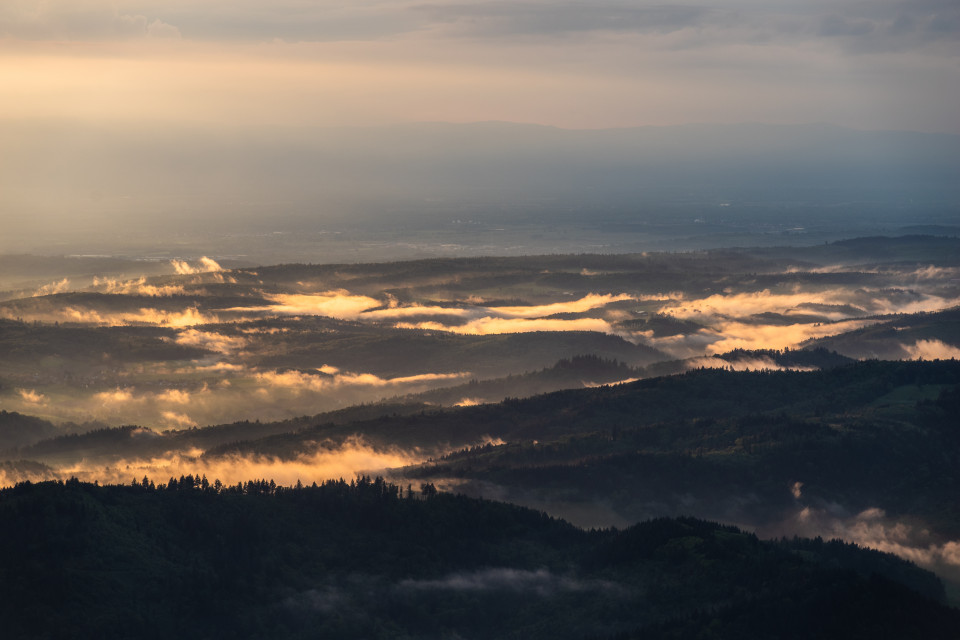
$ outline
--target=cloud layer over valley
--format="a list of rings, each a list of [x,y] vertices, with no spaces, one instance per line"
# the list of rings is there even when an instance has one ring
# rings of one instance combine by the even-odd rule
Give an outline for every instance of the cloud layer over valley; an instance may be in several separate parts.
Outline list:
[[[749,275],[729,270],[721,254],[654,254],[614,259],[590,258],[592,268],[576,258],[535,259],[489,267],[481,261],[473,271],[415,273],[418,263],[363,267],[283,267],[225,270],[212,258],[172,262],[173,275],[126,279],[94,277],[88,287],[60,293],[39,291],[33,296],[0,302],[0,316],[43,325],[18,328],[25,339],[32,332],[57,332],[52,323],[89,328],[80,343],[102,345],[93,360],[71,361],[73,346],[51,347],[42,375],[31,360],[10,360],[0,406],[62,422],[97,420],[116,425],[132,423],[159,429],[210,424],[247,418],[280,419],[487,378],[550,367],[559,360],[592,352],[637,366],[671,358],[692,359],[680,367],[781,368],[764,356],[723,361],[707,358],[734,350],[795,349],[814,341],[833,340],[830,347],[853,357],[871,357],[877,346],[855,336],[871,330],[895,358],[929,359],[958,357],[960,346],[951,332],[884,329],[899,314],[927,314],[959,305],[960,295],[954,268],[937,263],[865,267],[787,259],[778,264],[758,263]],[[661,274],[670,261],[690,263],[686,284]],[[459,401],[485,399],[467,392]],[[10,354],[20,353],[13,333]]]

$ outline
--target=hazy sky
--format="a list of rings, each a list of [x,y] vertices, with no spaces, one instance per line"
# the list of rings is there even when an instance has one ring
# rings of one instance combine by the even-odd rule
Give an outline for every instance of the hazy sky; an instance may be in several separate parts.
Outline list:
[[[0,4],[0,119],[44,118],[153,124],[304,125],[375,124],[392,122],[501,120],[590,128],[706,122],[826,122],[857,127],[960,133],[960,3],[955,0],[742,0],[702,5],[632,0],[463,0],[272,0],[3,0]]]

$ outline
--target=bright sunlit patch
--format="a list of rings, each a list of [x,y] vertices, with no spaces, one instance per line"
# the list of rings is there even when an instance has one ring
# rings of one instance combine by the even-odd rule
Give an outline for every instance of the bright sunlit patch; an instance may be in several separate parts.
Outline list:
[[[618,333],[606,320],[595,318],[564,319],[542,318],[508,318],[484,317],[473,320],[461,325],[445,325],[439,322],[397,323],[396,328],[442,331],[470,335],[480,335],[535,332],[542,331],[589,331],[614,334]]]
[[[24,402],[30,405],[41,405],[45,404],[47,399],[45,395],[41,393],[39,393],[32,389],[18,389],[17,392]]]
[[[130,390],[118,388],[113,391],[109,391],[96,393],[93,397],[95,401],[99,402],[105,405],[116,405],[129,403],[135,401],[133,393]]]
[[[626,294],[612,295],[590,294],[577,300],[566,302],[558,302],[545,305],[500,307],[491,307],[487,309],[494,315],[509,318],[538,318],[563,313],[582,313],[594,309],[602,307],[614,302],[634,300],[634,297]]]
[[[186,329],[178,333],[175,342],[180,345],[196,347],[225,354],[235,353],[246,346],[249,341],[241,336],[231,336],[214,332],[201,331],[196,329]]]
[[[168,404],[170,403],[182,405],[187,405],[196,400],[197,394],[204,394],[210,392],[209,387],[205,384],[202,388],[194,392],[178,389],[170,389],[162,392],[155,395],[156,400],[161,403]]]
[[[401,305],[392,297],[386,295],[386,300],[378,300],[369,296],[355,295],[346,290],[335,290],[317,294],[276,294],[267,296],[274,304],[268,307],[257,307],[230,309],[224,311],[260,312],[279,315],[321,315],[345,320],[378,321],[429,316],[446,316],[459,319],[470,319],[466,324],[448,325],[434,321],[419,323],[400,323],[399,327],[420,326],[471,334],[531,331],[596,330],[611,333],[608,323],[590,319],[565,321],[573,324],[564,325],[555,319],[543,317],[563,313],[581,313],[604,307],[610,303],[636,299],[630,295],[590,294],[577,300],[540,305],[503,307],[467,306],[463,307],[414,304]],[[495,323],[514,319],[547,322],[554,328],[524,328],[521,323],[508,330],[508,324],[500,324],[501,329],[491,330]]]
[[[807,340],[836,335],[881,322],[881,319],[864,319],[830,323],[798,324],[785,326],[779,325],[760,325],[735,322],[721,322],[716,325],[716,332],[720,339],[706,346],[707,354],[720,354],[737,349],[755,350],[760,349],[772,349],[776,350],[794,347]]]
[[[321,315],[341,319],[355,319],[367,310],[381,306],[382,302],[366,296],[354,295],[345,290],[329,291],[319,294],[281,294],[266,296],[276,304],[262,310],[281,315]]]
[[[219,362],[207,365],[199,365],[192,367],[177,368],[176,372],[181,374],[195,372],[228,373],[233,373],[246,371],[248,369],[243,365],[225,362]],[[220,382],[228,382],[226,379]]]
[[[105,484],[128,484],[134,479],[139,480],[146,476],[156,483],[166,483],[168,479],[187,475],[206,476],[211,484],[218,479],[227,486],[255,478],[270,478],[280,485],[293,486],[299,481],[305,484],[343,478],[352,478],[361,473],[376,473],[421,462],[428,456],[416,449],[408,450],[393,447],[376,449],[359,437],[352,437],[341,443],[318,443],[315,452],[302,454],[292,459],[252,455],[228,455],[211,459],[200,457],[203,451],[197,450],[171,453],[160,457],[129,459],[103,464],[85,461],[81,463],[47,471],[20,474],[0,472],[0,486],[10,486],[21,480],[67,479],[73,477],[86,482],[99,482]],[[181,416],[171,415],[172,421],[177,421]]]
[[[23,314],[31,319],[46,322],[68,322],[101,326],[116,326],[147,325],[182,328],[203,324],[220,323],[221,319],[217,315],[200,312],[196,307],[189,307],[181,311],[169,311],[150,308],[142,308],[135,312],[120,312],[114,313],[71,306],[62,309],[36,314]]]
[[[161,412],[161,416],[166,424],[171,427],[177,428],[192,427],[197,426],[197,423],[188,415],[182,412],[166,411]]]

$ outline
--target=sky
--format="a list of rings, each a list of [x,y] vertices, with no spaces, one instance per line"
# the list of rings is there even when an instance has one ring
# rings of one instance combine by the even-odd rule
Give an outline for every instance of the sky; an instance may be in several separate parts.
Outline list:
[[[0,5],[0,121],[47,120],[139,126],[327,127],[432,121],[452,122],[505,121],[590,129],[690,123],[828,123],[858,128],[960,133],[960,4],[954,0],[743,0],[705,4],[628,0],[461,0],[274,0],[4,0]]]

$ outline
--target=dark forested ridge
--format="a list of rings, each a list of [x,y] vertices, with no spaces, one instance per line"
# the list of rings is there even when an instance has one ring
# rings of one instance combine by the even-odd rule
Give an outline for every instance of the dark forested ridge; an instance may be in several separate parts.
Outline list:
[[[508,444],[471,448],[405,472],[421,480],[446,479],[463,491],[536,505],[563,503],[603,505],[621,523],[655,516],[691,514],[762,528],[776,525],[805,508],[841,513],[843,518],[877,507],[889,516],[919,518],[928,528],[951,540],[960,535],[959,483],[956,469],[960,468],[959,362],[864,362],[820,372],[736,372],[704,370],[604,389],[563,392],[486,408],[481,421]],[[461,429],[474,422],[463,418]]]
[[[687,518],[653,520],[622,530],[582,530],[538,512],[506,504],[438,493],[429,485],[413,491],[368,478],[283,489],[261,480],[227,488],[189,475],[155,487],[150,481],[129,486],[96,486],[77,482],[24,484],[0,492],[0,621],[6,638],[263,638],[608,638],[741,637],[792,638],[955,638],[960,628],[960,613],[941,604],[944,588],[933,575],[891,556],[821,539],[764,542],[735,528]]]
[[[960,384],[960,361],[916,362],[890,362],[868,361],[822,371],[728,371],[720,369],[700,369],[680,375],[651,378],[614,386],[560,391],[522,399],[510,398],[499,404],[428,411],[399,416],[386,414],[371,420],[337,424],[319,423],[293,433],[236,445],[232,450],[288,455],[319,436],[341,437],[358,432],[376,442],[407,445],[426,445],[440,441],[472,442],[486,435],[513,441],[533,440],[548,441],[589,432],[610,432],[614,428],[646,427],[670,421],[764,416],[771,422],[783,416],[838,417],[853,413],[912,418],[918,398],[881,401],[888,394],[900,387],[942,387]],[[665,449],[677,449],[671,441]]]
[[[202,349],[173,344],[163,340],[175,334],[171,329],[148,327],[90,327],[31,324],[0,318],[0,351],[5,362],[35,364],[42,358],[71,358],[77,361],[88,360],[91,365],[112,360],[127,362],[178,360],[203,357],[210,354]]]
[[[660,515],[693,515],[760,528],[778,523],[803,507],[834,510],[838,504],[850,514],[880,508],[892,517],[919,518],[927,529],[950,540],[960,536],[960,475],[960,434],[957,404],[960,362],[866,362],[817,371],[731,371],[708,369],[614,386],[565,391],[482,406],[442,409],[421,404],[376,404],[279,423],[244,422],[158,434],[129,426],[25,444],[9,453],[8,460],[56,465],[99,459],[147,458],[192,448],[203,449],[202,464],[242,456],[267,456],[280,460],[293,460],[359,436],[372,447],[431,450],[440,443],[465,450],[393,473],[419,482],[452,482],[460,491],[548,508],[551,502],[602,504],[615,518],[584,521],[565,511],[557,511],[585,525],[628,523]],[[475,446],[492,440],[504,444]]]
[[[901,344],[923,340],[934,340],[943,339],[955,345],[960,339],[960,308],[955,307],[943,311],[921,314],[905,314],[875,325],[838,335],[819,339],[810,343],[827,349],[836,350],[861,358],[901,359],[909,356]]]

